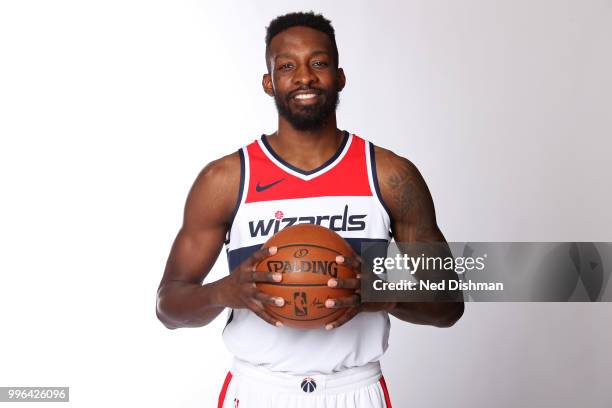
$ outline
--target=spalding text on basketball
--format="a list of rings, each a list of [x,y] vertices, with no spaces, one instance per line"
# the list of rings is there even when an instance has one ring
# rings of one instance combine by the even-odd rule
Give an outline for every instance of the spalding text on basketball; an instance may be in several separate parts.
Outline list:
[[[289,273],[300,272],[304,272],[327,275],[333,277],[337,277],[338,267],[337,263],[334,261],[319,260],[311,261],[307,260],[293,261],[281,261],[269,260],[267,264],[268,271],[273,272]]]

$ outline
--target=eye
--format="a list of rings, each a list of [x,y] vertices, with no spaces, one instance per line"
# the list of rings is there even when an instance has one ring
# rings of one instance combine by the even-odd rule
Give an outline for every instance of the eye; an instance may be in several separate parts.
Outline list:
[[[293,67],[293,64],[291,63],[284,63],[279,66],[279,70],[285,70],[289,69]]]
[[[313,65],[317,67],[324,67],[328,66],[328,63],[324,61],[317,61],[313,62]]]

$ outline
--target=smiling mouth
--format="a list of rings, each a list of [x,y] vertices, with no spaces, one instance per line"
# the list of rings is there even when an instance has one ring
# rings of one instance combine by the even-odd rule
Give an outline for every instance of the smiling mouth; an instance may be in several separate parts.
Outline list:
[[[313,105],[319,102],[322,92],[318,92],[315,90],[309,91],[311,90],[305,90],[291,97],[291,100],[295,103],[299,105]]]
[[[299,94],[294,96],[293,98],[299,100],[307,100],[316,98],[319,95],[315,93],[306,93],[304,94]]]

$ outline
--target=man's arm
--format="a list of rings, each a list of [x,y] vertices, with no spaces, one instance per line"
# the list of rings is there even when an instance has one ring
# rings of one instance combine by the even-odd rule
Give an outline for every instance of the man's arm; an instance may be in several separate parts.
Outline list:
[[[215,288],[219,281],[202,286],[202,282],[213,266],[221,250],[238,193],[240,176],[240,160],[238,154],[233,154],[208,164],[198,176],[188,196],[184,212],[183,224],[173,244],[157,294],[157,315],[161,322],[169,328],[204,326],[213,320],[224,308],[217,296],[220,292]]]
[[[424,180],[414,165],[406,159],[396,155],[388,150],[375,147],[377,177],[383,200],[390,213],[392,233],[397,243],[440,243],[440,245],[430,245],[428,256],[440,256],[444,258],[451,255],[443,235],[437,226],[432,198]],[[325,327],[330,330],[341,326],[361,312],[387,311],[401,320],[413,323],[441,327],[450,327],[463,315],[464,305],[462,301],[440,301],[440,297],[451,300],[460,298],[461,293],[440,291],[434,295],[439,301],[425,302],[417,301],[395,302],[361,302],[360,296],[354,296],[327,300],[325,306],[329,308],[347,308],[346,312],[335,321]],[[439,281],[458,278],[453,271],[426,271],[417,271],[415,275],[416,279],[428,279]],[[331,279],[327,282],[329,287],[357,289],[361,288],[361,279],[359,278]],[[343,263],[361,273],[361,260],[339,256],[336,262]],[[399,245],[400,252],[404,246]]]
[[[280,300],[266,295],[255,288],[254,282],[280,281],[280,277],[270,273],[254,272],[254,266],[275,250],[265,249],[257,251],[227,276],[217,281],[202,285],[205,278],[213,266],[221,250],[237,200],[240,180],[240,156],[236,153],[213,162],[206,166],[198,176],[188,196],[185,208],[183,225],[173,244],[157,294],[156,312],[159,319],[165,326],[171,329],[182,327],[199,327],[210,323],[225,307],[240,308],[248,308],[270,324],[277,324],[277,320],[266,313],[263,308],[263,302],[281,307]]]
[[[377,174],[380,188],[383,199],[390,211],[392,232],[396,242],[445,243],[446,241],[436,222],[433,200],[425,182],[417,168],[408,160],[395,154],[388,150],[376,147],[375,149]],[[396,317],[402,320],[418,324],[432,325],[439,327],[450,327],[462,316],[464,309],[464,302],[442,302],[399,302],[394,304],[387,310]]]

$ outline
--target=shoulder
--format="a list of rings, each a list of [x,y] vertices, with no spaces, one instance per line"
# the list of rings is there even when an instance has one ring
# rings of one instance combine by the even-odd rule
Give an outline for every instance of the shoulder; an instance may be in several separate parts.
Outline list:
[[[199,222],[208,221],[212,218],[220,223],[230,223],[240,187],[241,171],[241,159],[238,151],[208,163],[200,172],[189,193],[185,209],[185,221]]]
[[[240,179],[241,169],[241,160],[240,155],[237,151],[228,155],[224,156],[209,163],[201,170],[196,180],[196,185],[200,184],[223,185],[224,181],[238,180]]]
[[[409,160],[387,149],[375,147],[375,159],[378,183],[383,200],[390,210],[393,219],[400,220],[422,215],[429,212],[433,207],[431,196],[425,181],[416,166]]]
[[[416,166],[411,161],[404,157],[398,155],[390,150],[375,145],[374,150],[376,166],[376,170],[378,175],[379,181],[385,182],[389,182],[390,179],[397,181],[408,178],[415,177],[422,177]]]

